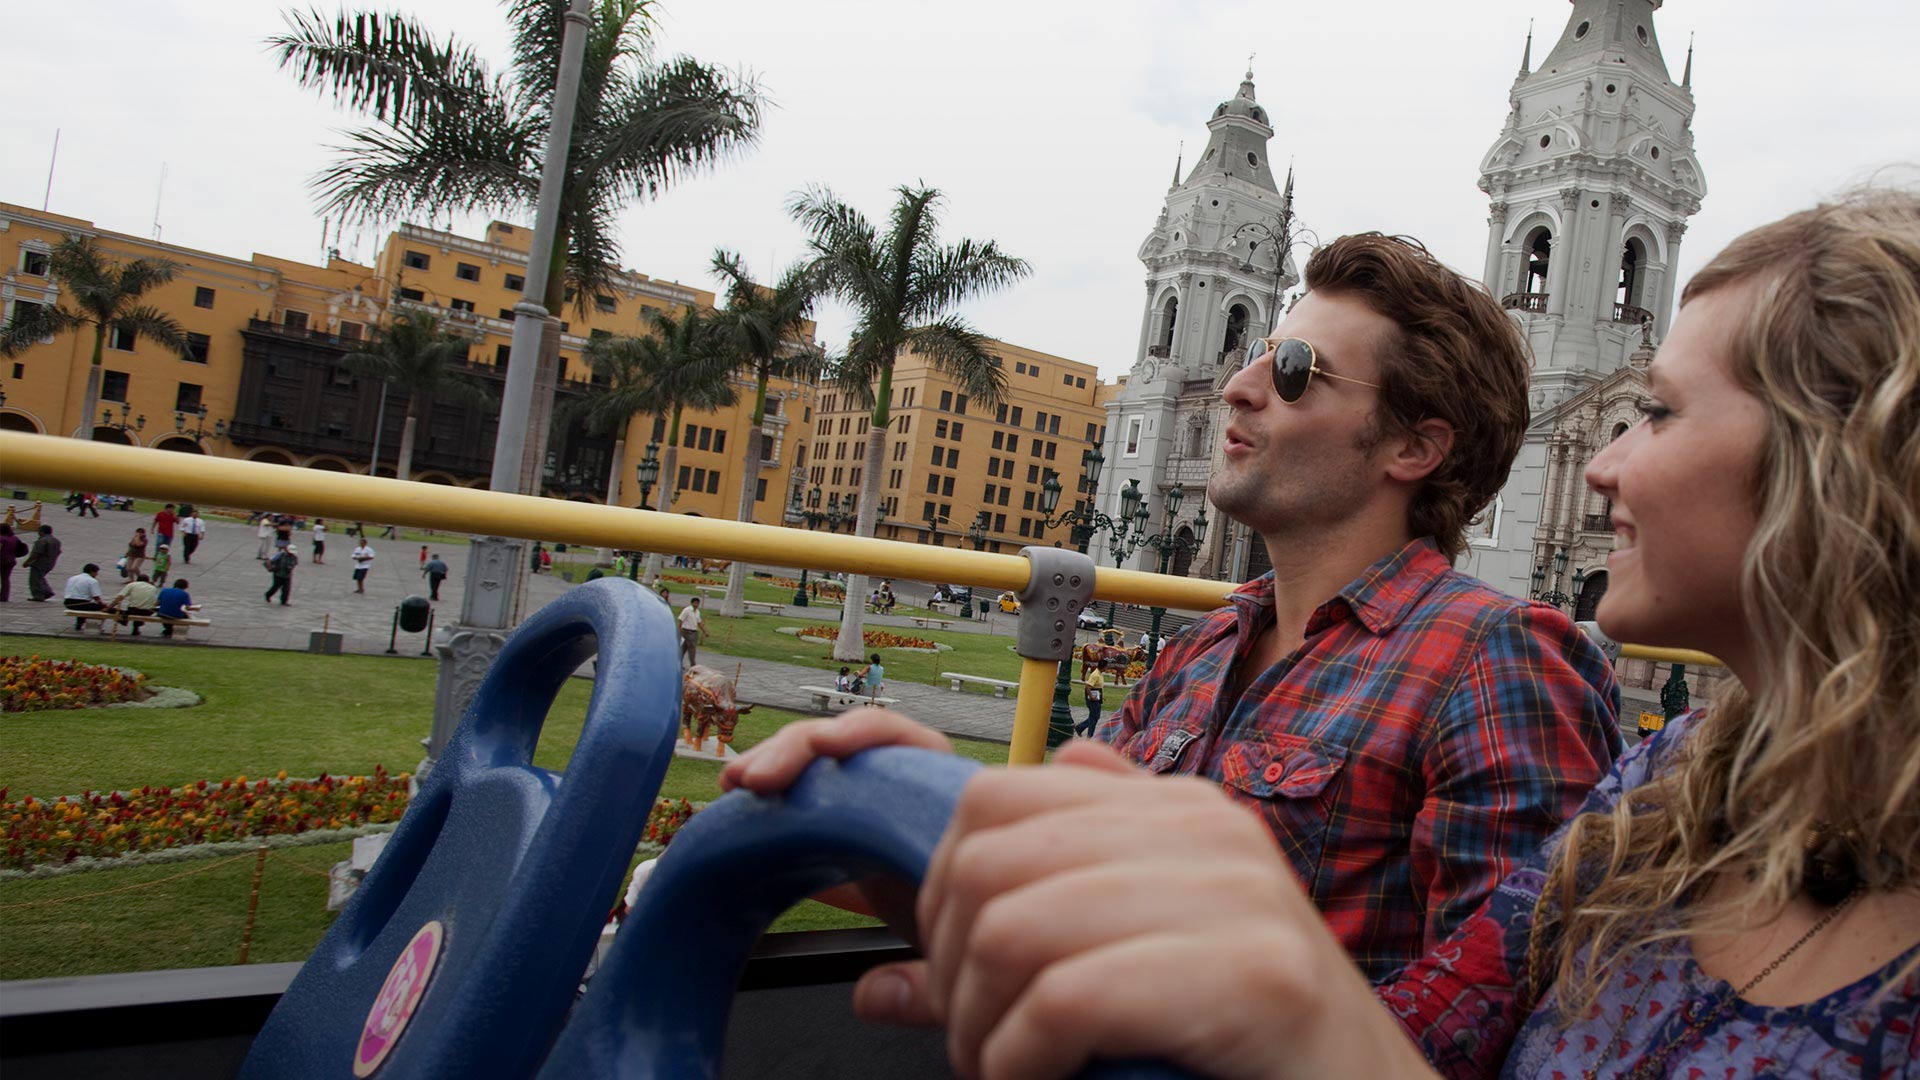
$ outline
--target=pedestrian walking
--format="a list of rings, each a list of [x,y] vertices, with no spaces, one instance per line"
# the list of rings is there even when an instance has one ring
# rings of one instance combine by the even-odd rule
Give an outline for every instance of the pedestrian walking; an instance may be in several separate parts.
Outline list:
[[[279,549],[268,563],[268,567],[271,577],[270,587],[263,596],[263,600],[270,602],[277,593],[280,598],[279,603],[285,607],[290,600],[291,584],[294,569],[298,562],[297,556],[290,547]]]
[[[105,609],[103,597],[97,578],[100,569],[97,564],[89,563],[84,565],[81,572],[70,577],[66,583],[62,603],[69,611],[101,611]],[[76,618],[75,631],[84,629],[85,619]]]
[[[99,518],[98,504],[99,500],[96,493],[87,492],[82,494],[82,501],[80,516],[85,517],[89,512],[94,518]]]
[[[61,542],[53,536],[54,530],[50,525],[42,525],[24,563],[29,575],[29,600],[42,603],[53,596],[54,592],[47,579],[62,551]]]
[[[157,542],[171,546],[174,540],[178,518],[175,504],[167,503],[153,518],[153,532]]]
[[[1101,714],[1103,701],[1104,675],[1097,665],[1088,672],[1085,681],[1084,696],[1088,712],[1085,721],[1074,726],[1074,734],[1084,737],[1091,737],[1096,729]]]
[[[312,543],[313,561],[316,566],[325,564],[323,558],[327,532],[324,519],[316,518],[312,528]]]
[[[700,609],[701,599],[696,595],[689,602],[688,606],[682,610],[678,620],[681,643],[681,654],[688,667],[697,663],[697,647],[700,641],[707,633]]]
[[[15,534],[11,525],[0,523],[0,602],[10,602],[11,576],[18,562],[28,551],[27,545]]]
[[[152,580],[161,581],[165,579],[171,568],[170,546],[163,542],[156,546],[151,575]]]
[[[422,574],[427,577],[430,585],[430,600],[439,601],[439,590],[449,571],[447,564],[442,561],[437,554],[433,554],[425,563],[422,568]]]
[[[364,582],[376,554],[363,535],[351,555],[353,566],[352,574],[356,593],[364,593]]]
[[[183,564],[191,564],[191,558],[206,533],[206,526],[195,508],[189,508],[180,523]]]
[[[148,536],[146,528],[137,528],[129,542],[125,554],[125,560],[121,568],[121,577],[130,579],[139,573],[147,558]]]
[[[274,545],[277,550],[291,550],[294,525],[294,518],[290,515],[282,514],[276,516],[274,524]]]
[[[423,571],[429,558],[429,551],[427,545],[422,545],[420,550],[419,559],[420,565]]]
[[[543,563],[544,549],[540,541],[536,541],[530,555],[530,571],[534,574],[540,573]]]
[[[270,514],[262,512],[257,523],[257,535],[259,542],[256,558],[260,561],[265,562],[269,555],[269,549],[274,535],[273,520]]]

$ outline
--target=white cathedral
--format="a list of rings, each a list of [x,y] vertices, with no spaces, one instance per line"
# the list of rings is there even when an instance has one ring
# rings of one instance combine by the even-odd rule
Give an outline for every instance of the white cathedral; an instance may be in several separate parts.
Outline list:
[[[1529,35],[1500,134],[1482,162],[1479,184],[1491,201],[1483,282],[1513,315],[1535,351],[1529,433],[1502,494],[1479,523],[1460,568],[1516,596],[1546,596],[1587,619],[1606,586],[1604,560],[1613,543],[1608,507],[1583,484],[1584,467],[1602,447],[1636,421],[1652,347],[1669,326],[1675,302],[1675,267],[1687,219],[1699,210],[1707,188],[1693,149],[1691,63],[1676,83],[1663,58],[1652,17],[1664,0],[1570,0],[1573,11],[1559,40],[1536,69]],[[1159,531],[1166,495],[1177,483],[1196,497],[1185,499],[1174,531],[1191,533],[1207,478],[1216,466],[1227,412],[1220,393],[1251,333],[1267,331],[1299,275],[1291,259],[1292,177],[1282,191],[1268,160],[1274,130],[1249,74],[1235,95],[1213,111],[1207,148],[1189,173],[1175,177],[1157,221],[1139,251],[1147,272],[1138,354],[1121,391],[1110,403],[1098,509],[1118,515],[1120,491],[1137,479]],[[1246,581],[1269,569],[1264,544],[1241,525],[1223,521],[1197,553],[1175,561],[1173,572]],[[1134,555],[1133,566],[1155,570],[1159,555],[1149,548]]]

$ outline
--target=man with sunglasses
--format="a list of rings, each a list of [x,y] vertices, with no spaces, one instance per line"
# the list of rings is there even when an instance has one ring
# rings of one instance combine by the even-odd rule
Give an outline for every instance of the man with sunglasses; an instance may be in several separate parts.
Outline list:
[[[1153,773],[1201,775],[1220,784],[1265,820],[1335,932],[1370,976],[1386,975],[1435,945],[1580,804],[1620,751],[1617,686],[1606,658],[1559,609],[1515,599],[1453,569],[1469,523],[1505,482],[1528,422],[1528,346],[1496,301],[1409,241],[1373,233],[1344,237],[1318,250],[1305,268],[1307,291],[1269,338],[1256,340],[1223,391],[1230,412],[1223,455],[1207,486],[1211,502],[1264,539],[1275,570],[1235,591],[1228,605],[1181,632],[1120,710],[1095,734]]]
[[[1583,801],[1623,747],[1615,721],[1620,696],[1607,659],[1559,609],[1511,598],[1453,569],[1469,524],[1505,482],[1528,422],[1528,346],[1494,299],[1410,241],[1371,233],[1341,238],[1319,250],[1305,268],[1307,291],[1270,338],[1257,341],[1223,391],[1231,416],[1207,494],[1217,508],[1262,535],[1275,570],[1233,592],[1229,605],[1184,629],[1096,736],[1152,773],[1199,776],[1224,787],[1267,825],[1334,932],[1369,976],[1381,978],[1423,955],[1458,924]],[[793,723],[726,768],[722,786],[781,791],[810,759],[892,742],[941,748],[945,738],[898,715],[864,709],[837,720]]]

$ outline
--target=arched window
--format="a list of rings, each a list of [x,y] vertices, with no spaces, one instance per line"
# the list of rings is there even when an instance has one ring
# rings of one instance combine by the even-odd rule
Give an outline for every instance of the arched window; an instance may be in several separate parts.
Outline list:
[[[1249,314],[1245,306],[1240,303],[1236,303],[1229,308],[1226,330],[1222,350],[1222,361],[1233,361],[1245,347],[1247,325],[1249,321]]]
[[[1645,247],[1637,237],[1626,242],[1622,257],[1615,303],[1630,307],[1645,307],[1639,300],[1642,272],[1645,261]],[[1637,318],[1630,321],[1638,322]]]
[[[1163,324],[1160,343],[1162,347],[1170,352],[1173,343],[1178,315],[1178,302],[1177,297],[1170,296],[1166,301],[1163,310]]]
[[[1550,230],[1544,225],[1534,229],[1528,236],[1520,291],[1524,293],[1543,294],[1547,291],[1552,243]]]

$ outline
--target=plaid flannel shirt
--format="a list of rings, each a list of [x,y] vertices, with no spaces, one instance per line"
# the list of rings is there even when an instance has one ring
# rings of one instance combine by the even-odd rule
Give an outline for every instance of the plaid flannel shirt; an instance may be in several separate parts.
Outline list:
[[[1558,609],[1509,597],[1452,568],[1430,540],[1418,540],[1371,567],[1310,616],[1302,647],[1250,680],[1243,695],[1233,697],[1233,671],[1274,619],[1272,574],[1238,588],[1226,607],[1189,626],[1161,653],[1153,670],[1095,735],[1152,772],[1203,775],[1261,815],[1336,935],[1368,977],[1378,980],[1425,954],[1480,906],[1490,892],[1576,809],[1621,753],[1618,688],[1605,655]]]

